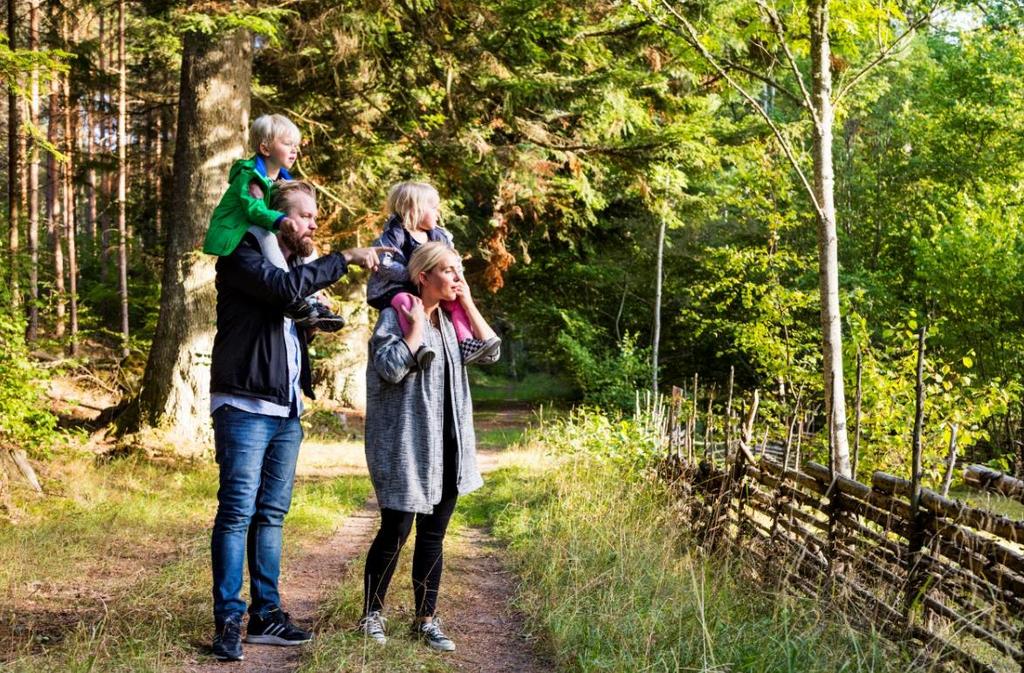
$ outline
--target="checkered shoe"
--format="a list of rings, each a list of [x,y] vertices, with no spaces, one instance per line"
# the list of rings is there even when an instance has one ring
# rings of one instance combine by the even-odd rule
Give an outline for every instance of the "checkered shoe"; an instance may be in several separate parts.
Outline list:
[[[469,338],[462,341],[458,344],[462,355],[463,364],[467,365],[494,354],[500,347],[501,340],[497,337],[493,337],[485,341],[474,338]]]

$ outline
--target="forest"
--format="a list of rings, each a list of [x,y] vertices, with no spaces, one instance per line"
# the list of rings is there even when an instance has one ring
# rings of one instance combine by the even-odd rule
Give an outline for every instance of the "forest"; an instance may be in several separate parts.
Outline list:
[[[321,252],[368,245],[382,231],[388,187],[402,180],[425,180],[441,194],[441,225],[452,233],[477,302],[504,341],[498,365],[471,374],[480,414],[540,406],[555,411],[520,438],[521,424],[509,432],[527,449],[548,439],[573,456],[591,446],[597,458],[631,474],[633,515],[669,496],[647,482],[662,446],[645,430],[652,394],[684,410],[693,405],[688,434],[711,439],[738,426],[753,403],[758,423],[747,441],[762,447],[792,442],[795,427],[807,459],[869,484],[875,470],[939,490],[951,464],[978,463],[1024,479],[1024,5],[1006,0],[6,0],[0,74],[9,94],[0,101],[0,546],[25,544],[17,528],[54,517],[54,499],[95,497],[70,486],[89,465],[84,485],[159,480],[162,468],[203,484],[213,468],[208,373],[215,325],[214,258],[200,252],[213,208],[227,186],[228,166],[250,154],[244,138],[250,122],[262,113],[289,117],[301,130],[301,149],[291,173],[315,186]],[[365,303],[365,273],[354,271],[327,291],[348,325],[339,333],[318,335],[310,352],[317,401],[306,432],[350,432],[344,411],[365,406],[366,342],[375,316]],[[545,488],[564,495],[572,482],[522,467],[502,468],[464,525],[487,524],[504,544],[522,544],[528,516],[542,517]],[[676,651],[607,664],[605,654],[560,650],[584,627],[544,623],[556,670],[685,670]],[[72,667],[89,639],[52,656],[0,624],[0,668]],[[801,636],[785,647],[845,651],[835,643],[860,638],[800,623],[799,606],[788,612]],[[694,670],[785,670],[745,657],[763,642],[733,643],[732,668]],[[106,660],[110,670],[163,670],[143,647],[137,659]],[[308,519],[341,493],[311,485]],[[328,643],[301,666],[339,655],[351,642]],[[31,580],[30,564],[0,572],[10,586]],[[570,580],[520,569],[527,581],[563,586]],[[723,608],[748,618],[738,589]],[[830,670],[828,656],[786,670]],[[518,564],[541,563],[543,550],[517,552]],[[40,618],[39,634],[59,633],[53,618]],[[326,623],[355,609],[340,599]],[[197,534],[210,512],[192,508]],[[742,568],[722,585],[744,586]],[[534,514],[506,513],[510,501]]]

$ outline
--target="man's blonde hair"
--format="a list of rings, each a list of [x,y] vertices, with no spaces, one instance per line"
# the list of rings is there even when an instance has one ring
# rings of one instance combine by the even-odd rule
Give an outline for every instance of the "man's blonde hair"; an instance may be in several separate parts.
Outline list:
[[[257,154],[261,154],[261,144],[269,144],[280,137],[286,137],[296,142],[300,140],[301,134],[297,126],[285,116],[278,114],[265,114],[255,119],[250,127],[249,136],[250,149]]]
[[[308,182],[301,180],[282,181],[275,186],[271,198],[270,208],[288,214],[290,210],[295,204],[296,200],[299,195],[306,195],[313,199],[314,203],[316,202],[316,195],[315,188]]]
[[[429,273],[442,262],[447,254],[457,255],[454,249],[439,241],[432,241],[423,244],[416,248],[410,258],[408,265],[408,271],[411,281],[418,287],[420,286],[419,277],[421,273]]]
[[[387,198],[387,207],[391,213],[396,214],[401,218],[403,226],[408,230],[415,231],[418,227],[421,220],[431,201],[439,203],[439,195],[436,189],[431,184],[420,182],[408,181],[395,184],[390,188]]]

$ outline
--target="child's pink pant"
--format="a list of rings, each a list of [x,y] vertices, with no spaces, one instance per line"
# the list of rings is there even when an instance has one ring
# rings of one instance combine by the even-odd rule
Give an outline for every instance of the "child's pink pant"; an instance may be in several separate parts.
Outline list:
[[[441,308],[450,315],[459,343],[473,336],[471,325],[465,310],[458,301],[441,301]],[[391,300],[391,305],[397,313],[403,335],[407,335],[410,327],[407,319],[402,309],[411,310],[413,294],[403,292],[398,294]]]

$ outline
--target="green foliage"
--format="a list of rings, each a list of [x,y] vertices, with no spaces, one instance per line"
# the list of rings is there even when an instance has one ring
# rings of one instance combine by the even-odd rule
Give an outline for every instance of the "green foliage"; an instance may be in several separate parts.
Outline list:
[[[564,312],[565,329],[557,336],[557,343],[564,358],[563,364],[570,377],[581,391],[585,402],[604,408],[625,410],[633,407],[636,389],[644,387],[651,375],[650,349],[638,348],[635,335],[627,335],[616,344],[610,341],[606,332],[587,322]]]
[[[50,411],[41,386],[46,375],[31,361],[24,339],[25,323],[21,317],[13,317],[8,311],[0,311],[0,446],[22,448],[37,456],[47,455],[52,444],[58,437],[56,416]]]

